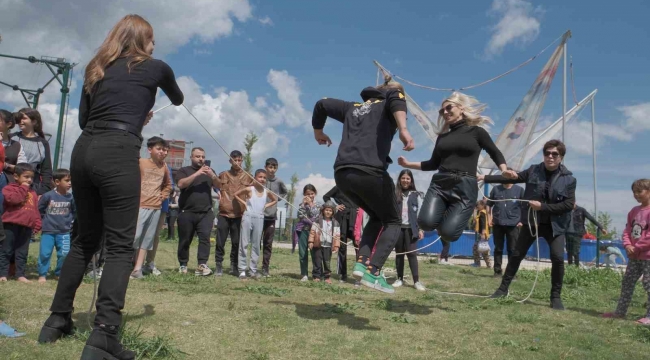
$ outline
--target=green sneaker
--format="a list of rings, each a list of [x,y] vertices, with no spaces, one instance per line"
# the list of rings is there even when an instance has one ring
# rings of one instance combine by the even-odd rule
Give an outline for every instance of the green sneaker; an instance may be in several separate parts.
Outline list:
[[[363,263],[357,262],[356,262],[353,269],[352,275],[355,279],[360,280],[363,278],[365,271],[366,273],[367,268]]]
[[[383,292],[391,294],[395,293],[394,287],[387,283],[386,279],[384,275],[382,270],[379,275],[374,275],[369,272],[365,272],[361,281],[361,284],[373,289]]]

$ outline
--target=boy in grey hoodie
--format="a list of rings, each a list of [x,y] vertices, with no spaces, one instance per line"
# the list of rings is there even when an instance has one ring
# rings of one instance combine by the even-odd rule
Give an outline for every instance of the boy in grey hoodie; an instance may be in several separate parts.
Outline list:
[[[269,276],[269,268],[272,251],[272,245],[275,234],[275,224],[277,216],[277,205],[278,204],[265,208],[263,231],[263,257],[262,276],[267,277]],[[286,186],[282,180],[278,179],[275,175],[278,169],[278,161],[274,158],[268,158],[265,163],[265,169],[267,173],[267,177],[266,188],[283,198],[287,196],[288,192]]]

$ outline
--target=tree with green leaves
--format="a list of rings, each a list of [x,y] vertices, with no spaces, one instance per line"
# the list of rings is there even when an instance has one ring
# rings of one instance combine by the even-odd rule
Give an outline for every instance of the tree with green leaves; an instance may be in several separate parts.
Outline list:
[[[599,235],[599,239],[604,240],[610,240],[618,238],[617,229],[615,228],[610,228],[613,222],[610,214],[606,212],[599,212],[596,217],[598,221],[608,233],[607,235],[600,233]],[[589,221],[586,221],[586,227],[587,231],[591,234],[596,235],[597,228],[594,224]]]
[[[253,170],[252,157],[251,153],[254,145],[260,139],[255,133],[251,131],[246,136],[244,142],[244,146],[246,151],[244,155],[244,170],[250,174]]]

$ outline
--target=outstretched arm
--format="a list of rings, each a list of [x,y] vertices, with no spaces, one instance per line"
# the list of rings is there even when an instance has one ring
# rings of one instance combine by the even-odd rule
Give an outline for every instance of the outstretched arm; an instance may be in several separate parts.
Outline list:
[[[312,117],[312,126],[314,130],[314,136],[319,145],[325,145],[330,146],[332,142],[330,138],[323,131],[327,117],[330,117],[342,123],[345,121],[345,115],[353,104],[353,103],[341,100],[324,98],[326,99],[319,100],[315,105]]]

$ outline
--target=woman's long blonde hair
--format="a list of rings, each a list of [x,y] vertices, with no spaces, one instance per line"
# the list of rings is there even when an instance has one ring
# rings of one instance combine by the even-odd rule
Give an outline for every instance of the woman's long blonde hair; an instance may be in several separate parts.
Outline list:
[[[147,53],[146,48],[149,43],[153,38],[153,28],[145,19],[138,15],[128,15],[123,18],[113,27],[93,58],[88,64],[85,70],[84,83],[84,92],[90,94],[97,83],[104,78],[106,67],[118,58],[127,57],[132,57],[128,64],[129,71],[133,66],[151,58],[150,54]]]
[[[463,118],[466,122],[467,125],[474,126],[484,126],[490,124],[494,124],[490,117],[482,115],[481,114],[487,107],[487,105],[481,103],[474,97],[458,92],[454,92],[440,104],[447,102],[451,102],[463,108]],[[437,135],[439,135],[448,131],[449,127],[445,122],[443,116],[439,115],[437,123],[440,130]]]

